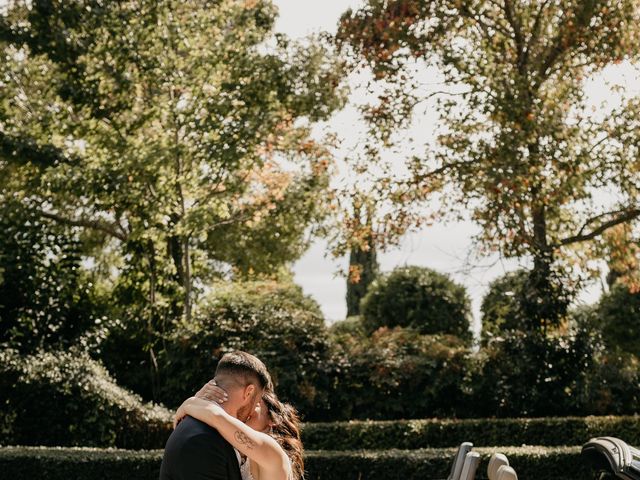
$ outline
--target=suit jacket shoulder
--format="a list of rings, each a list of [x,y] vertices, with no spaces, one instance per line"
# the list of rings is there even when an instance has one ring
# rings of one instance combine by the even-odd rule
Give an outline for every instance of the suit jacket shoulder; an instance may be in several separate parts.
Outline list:
[[[191,478],[199,478],[215,480],[242,480],[235,450],[222,436],[218,431],[203,422],[190,417],[185,417],[171,434],[165,447],[160,478],[162,480],[187,480]]]

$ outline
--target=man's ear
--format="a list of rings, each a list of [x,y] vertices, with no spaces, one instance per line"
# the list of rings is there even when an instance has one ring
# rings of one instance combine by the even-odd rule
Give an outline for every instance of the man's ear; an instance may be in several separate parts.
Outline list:
[[[250,399],[254,398],[255,393],[256,391],[256,387],[252,384],[250,384],[246,387],[245,387],[243,400],[246,401]]]

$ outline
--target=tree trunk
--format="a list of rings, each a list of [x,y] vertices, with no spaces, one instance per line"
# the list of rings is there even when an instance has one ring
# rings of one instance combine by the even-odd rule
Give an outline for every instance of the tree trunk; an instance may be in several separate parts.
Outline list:
[[[554,270],[555,255],[548,243],[547,237],[546,214],[544,204],[539,204],[533,207],[533,247],[532,252],[534,265],[529,278],[529,288],[525,289],[522,307],[524,320],[530,330],[540,330],[545,334],[549,327],[557,326],[565,315],[569,304],[568,295],[568,289],[563,285],[562,280]]]
[[[349,264],[349,270],[347,280],[347,292],[346,296],[347,306],[347,316],[360,315],[360,303],[362,299],[366,294],[369,286],[378,274],[379,268],[377,260],[377,254],[373,229],[373,208],[369,203],[364,206],[366,212],[364,221],[368,232],[365,239],[366,245],[357,244],[352,246],[350,253]],[[354,219],[358,225],[362,225],[362,219],[361,214],[363,205],[354,205]]]
[[[192,292],[192,281],[190,264],[191,260],[189,244],[189,238],[185,237],[183,240],[184,262],[184,266],[183,270],[184,274],[184,282],[183,286],[184,292],[184,311],[185,319],[188,323],[191,321],[192,311],[192,304],[191,300]]]
[[[349,272],[356,268],[359,273],[357,282],[356,283],[350,274],[347,280],[347,292],[346,296],[347,304],[347,316],[360,315],[360,301],[366,295],[367,289],[378,273],[379,267],[378,268],[376,248],[371,244],[368,251],[363,251],[360,247],[356,246],[351,249],[349,263]]]
[[[156,339],[156,322],[158,313],[156,309],[157,274],[156,255],[155,247],[152,240],[147,240],[147,256],[149,267],[149,295],[150,313],[147,319],[147,337],[146,341],[149,349],[149,360],[152,395],[154,399],[157,398],[159,390],[159,368],[154,350]]]

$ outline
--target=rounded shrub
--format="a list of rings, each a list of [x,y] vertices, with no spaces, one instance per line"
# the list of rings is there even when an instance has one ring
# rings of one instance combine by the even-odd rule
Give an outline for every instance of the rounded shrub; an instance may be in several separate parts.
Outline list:
[[[21,356],[14,350],[0,350],[0,399],[3,436],[3,443],[24,445],[83,446],[135,448],[157,448],[163,445],[171,430],[171,415],[165,408],[151,404],[144,404],[139,397],[117,385],[102,365],[93,360],[86,354],[74,351],[62,352],[40,352],[30,356]]]
[[[601,298],[598,308],[598,317],[602,332],[603,339],[609,348],[622,350],[640,357],[640,323],[640,292],[632,292],[627,285],[616,283],[612,289]]]
[[[471,314],[470,300],[464,287],[453,282],[448,276],[427,268],[411,266],[398,268],[374,281],[362,301],[362,311],[365,327],[371,332],[381,327],[410,327],[423,334],[451,334],[466,340],[471,340],[470,322]]]
[[[356,338],[362,338],[366,337],[366,333],[362,317],[360,316],[350,316],[343,320],[337,321],[331,324],[329,331],[332,337],[340,338],[346,336],[352,336]]]
[[[490,284],[488,290],[481,303],[482,340],[486,341],[508,330],[521,330],[525,327],[522,323],[520,300],[526,287],[529,274],[526,270],[516,270],[496,279]]]
[[[316,302],[303,294],[299,286],[268,281],[249,282],[217,285],[192,322],[180,325],[170,340],[162,362],[164,374],[161,400],[172,407],[178,405],[213,376],[219,358],[227,351],[242,350],[250,352],[263,360],[271,373],[279,395],[284,400],[294,403],[303,413],[312,409],[317,404],[326,401],[328,376],[324,374],[329,355],[328,333],[320,310]]]

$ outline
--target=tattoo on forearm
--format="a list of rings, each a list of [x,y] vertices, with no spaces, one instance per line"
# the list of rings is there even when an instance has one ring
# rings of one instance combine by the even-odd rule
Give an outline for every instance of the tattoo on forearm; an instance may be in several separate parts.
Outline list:
[[[250,439],[245,433],[240,431],[236,431],[235,434],[235,438],[240,444],[244,445],[248,448],[251,449],[255,447],[255,442]]]

